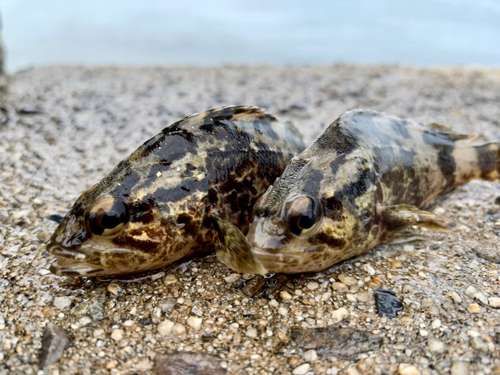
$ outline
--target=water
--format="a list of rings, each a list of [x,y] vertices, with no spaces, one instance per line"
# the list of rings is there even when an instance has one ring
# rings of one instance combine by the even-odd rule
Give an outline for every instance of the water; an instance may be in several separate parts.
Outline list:
[[[221,0],[181,2],[153,0],[72,0],[0,0],[4,23],[4,38],[8,53],[7,70],[13,71],[27,66],[58,63],[75,64],[110,64],[133,65],[171,64],[211,65],[224,63],[243,64],[328,64],[337,62],[371,64],[376,63],[397,63],[419,65],[477,65],[500,66],[500,2],[493,0],[406,0],[302,1],[298,0],[250,1]]]

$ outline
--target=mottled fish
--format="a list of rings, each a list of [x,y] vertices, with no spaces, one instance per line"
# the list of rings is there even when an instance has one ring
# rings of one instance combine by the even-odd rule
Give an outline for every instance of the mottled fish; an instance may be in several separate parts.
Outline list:
[[[297,130],[290,123],[285,124],[257,107],[234,106],[211,110],[187,117],[166,128],[160,133],[146,142],[118,165],[101,181],[80,196],[53,235],[47,249],[58,258],[49,270],[58,275],[77,276],[94,276],[128,274],[159,268],[187,256],[206,253],[217,248],[226,249],[221,233],[230,233],[235,237],[243,239],[251,220],[252,208],[257,200],[283,171],[290,159],[305,147]],[[251,256],[243,262],[253,269],[257,268]]]
[[[258,264],[253,273],[296,273],[320,271],[338,262],[366,252],[380,244],[407,240],[405,229],[414,225],[443,229],[448,225],[433,213],[426,210],[440,197],[472,179],[496,180],[499,176],[499,143],[495,142],[473,146],[467,140],[470,136],[459,134],[439,124],[424,125],[372,111],[354,110],[343,114],[335,121],[303,152],[291,160],[283,174],[267,191],[254,207],[255,217],[248,234],[248,242],[239,248],[232,248],[230,255],[226,255],[226,264],[233,269],[249,272],[249,266],[241,263],[252,253],[254,257],[253,264]]]

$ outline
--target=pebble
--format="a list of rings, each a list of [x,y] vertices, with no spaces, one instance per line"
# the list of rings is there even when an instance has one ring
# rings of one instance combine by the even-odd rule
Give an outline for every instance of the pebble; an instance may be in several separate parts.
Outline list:
[[[111,334],[111,338],[115,341],[119,341],[123,338],[124,334],[124,330],[120,329],[114,329]]]
[[[481,310],[478,304],[473,303],[468,306],[468,311],[471,313],[477,314],[481,313]]]
[[[308,362],[310,362],[315,361],[318,357],[317,352],[313,349],[312,349],[303,353],[303,359]]]
[[[279,302],[275,299],[272,299],[269,303],[270,306],[275,308],[279,306]]]
[[[370,280],[366,283],[367,286],[371,288],[376,289],[380,288],[383,284],[383,280],[380,276],[376,276]]]
[[[50,234],[49,233],[45,231],[42,231],[38,233],[37,236],[38,239],[43,242],[49,239],[50,238]]]
[[[234,273],[224,278],[225,282],[229,284],[231,284],[235,282],[240,279],[241,279],[241,275],[238,273]]]
[[[398,367],[398,374],[401,375],[420,375],[420,371],[414,366],[409,364],[401,363]]]
[[[201,327],[202,323],[202,319],[194,316],[190,316],[187,321],[187,324],[192,328],[196,330],[199,330]]]
[[[403,310],[403,305],[399,299],[394,292],[382,289],[378,289],[374,292],[377,311],[380,316],[385,316],[391,318],[395,318],[398,311]]]
[[[253,297],[257,295],[265,285],[265,279],[261,276],[256,276],[254,277],[248,281],[242,289],[243,294],[247,296],[248,297]]]
[[[331,313],[333,319],[339,321],[349,316],[349,312],[348,311],[345,307],[341,307],[341,308],[335,310]]]
[[[357,285],[357,279],[353,277],[344,274],[340,274],[338,277],[340,281],[349,286]]]
[[[445,347],[444,343],[438,340],[432,339],[430,339],[427,345],[428,349],[432,352],[436,352],[441,353],[445,351]]]
[[[245,335],[248,337],[252,338],[256,338],[258,334],[258,333],[257,329],[251,326],[246,330]]]
[[[281,306],[278,310],[278,313],[283,316],[287,316],[288,314],[288,310],[287,308],[282,306],[282,308]]]
[[[165,320],[158,325],[158,331],[161,335],[166,336],[172,333],[173,328],[175,324],[175,323],[169,320]]]
[[[486,352],[489,350],[488,345],[488,344],[485,340],[478,336],[474,337],[473,336],[470,340],[470,345],[474,348],[478,350]]]
[[[450,369],[451,373],[451,375],[469,375],[469,371],[466,363],[465,362],[457,361],[455,362],[453,362]]]
[[[160,354],[155,357],[155,371],[157,375],[183,375],[187,374],[206,375],[223,375],[227,372],[221,365],[220,358],[203,353],[178,352],[171,354]]]
[[[500,306],[500,298],[498,297],[490,297],[488,300],[489,305],[494,308],[499,308]]]
[[[292,372],[292,374],[297,375],[304,375],[308,372],[310,368],[310,364],[306,363],[305,363],[296,367]]]
[[[108,285],[107,290],[109,292],[114,296],[119,297],[123,295],[124,294],[124,290],[118,284],[114,282],[113,282]]]
[[[368,302],[370,299],[370,294],[368,292],[364,291],[359,291],[357,295],[357,299],[361,302]]]
[[[371,276],[375,275],[376,271],[375,270],[372,266],[368,264],[364,264],[362,267],[363,270],[365,271]]]
[[[172,274],[167,274],[164,280],[164,284],[168,286],[174,284],[178,282],[178,280],[176,276]]]
[[[62,355],[65,349],[70,346],[70,341],[66,333],[63,329],[52,323],[48,323],[45,328],[44,333],[42,339],[42,344],[39,355],[38,361],[40,369],[42,369],[46,366],[53,363],[57,362]]]
[[[58,309],[59,310],[64,311],[69,310],[72,303],[71,299],[67,297],[55,297],[53,303],[54,307]]]
[[[292,297],[290,293],[286,291],[281,291],[279,295],[282,300],[286,302],[291,300],[292,298]]]
[[[455,292],[451,292],[453,293],[450,293],[450,297],[454,300],[454,302],[458,304],[462,302],[462,300],[460,296]]]
[[[187,335],[187,331],[186,327],[183,324],[177,323],[173,326],[172,332],[177,336],[181,338],[183,338]]]
[[[333,284],[332,282],[332,286],[331,284],[333,290],[342,290],[346,288],[347,287],[346,284],[339,282],[334,282]]]
[[[71,313],[75,316],[90,316],[94,320],[99,321],[104,319],[104,303],[107,299],[103,296],[96,296],[91,298],[87,301],[77,305],[71,309]]]
[[[310,282],[305,286],[310,290],[315,290],[319,288],[319,284],[316,282]]]
[[[432,323],[432,327],[433,329],[437,329],[441,327],[441,320],[439,319],[434,319]]]

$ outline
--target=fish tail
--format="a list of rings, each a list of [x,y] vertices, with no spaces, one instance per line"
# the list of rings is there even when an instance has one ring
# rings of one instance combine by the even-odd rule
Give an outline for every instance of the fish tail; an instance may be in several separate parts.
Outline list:
[[[476,178],[492,181],[500,179],[500,142],[494,141],[479,145],[475,145],[474,148],[477,158]]]

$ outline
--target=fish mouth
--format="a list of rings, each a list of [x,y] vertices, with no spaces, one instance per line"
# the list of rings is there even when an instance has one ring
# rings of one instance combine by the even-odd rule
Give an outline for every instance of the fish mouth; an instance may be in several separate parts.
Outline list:
[[[75,249],[69,249],[57,244],[47,246],[47,250],[56,257],[49,269],[53,274],[60,276],[80,277],[85,276],[93,277],[94,276],[100,276],[116,274],[120,272],[106,264],[106,259],[114,255],[120,255],[135,254],[134,251],[126,249],[102,249],[96,246],[92,247],[88,246]]]
[[[312,265],[309,259],[309,254],[314,253],[318,248],[317,246],[311,247],[307,247],[299,251],[298,250],[294,251],[291,249],[286,247],[279,249],[262,248],[253,244],[252,250],[255,256],[270,273],[282,273],[289,274],[311,272],[309,269]]]

